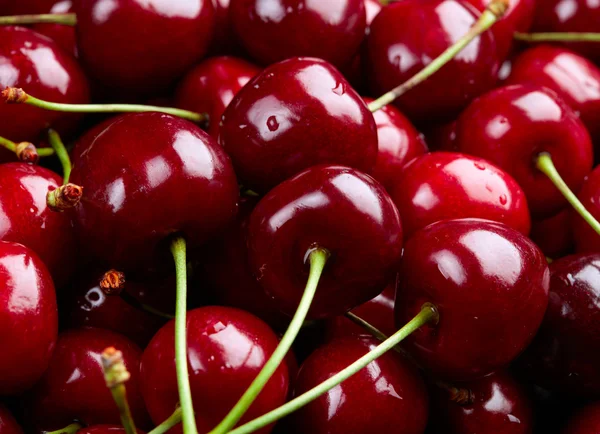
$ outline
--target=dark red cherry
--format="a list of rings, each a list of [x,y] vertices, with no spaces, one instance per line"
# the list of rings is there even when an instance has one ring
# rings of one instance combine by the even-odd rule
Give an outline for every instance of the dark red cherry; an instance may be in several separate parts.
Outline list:
[[[596,219],[600,218],[600,166],[597,166],[585,179],[579,191],[578,197],[585,207]],[[577,252],[600,252],[600,236],[592,229],[590,225],[586,222],[578,215],[573,214],[572,219],[572,228],[574,236],[576,249]]]
[[[148,0],[83,0],[75,3],[75,9],[77,16],[77,39],[80,58],[89,75],[108,88],[143,94],[156,94],[158,90],[167,88],[205,55],[210,44],[215,23],[215,12],[211,0],[182,0],[178,1]]]
[[[0,57],[3,65],[0,69],[0,88],[3,89],[8,86],[23,88],[32,95],[50,101],[62,103],[87,103],[89,99],[89,90],[85,76],[72,56],[62,50],[57,43],[42,35],[22,27],[5,26],[0,28]],[[26,105],[10,105],[0,100],[0,135],[14,141],[38,141],[45,129],[51,126],[63,135],[73,133],[81,116],[49,111]]]
[[[595,402],[588,405],[573,415],[567,424],[565,429],[561,434],[600,434],[600,402]]]
[[[531,222],[526,198],[524,192],[514,179],[501,169],[483,159],[458,153],[442,152],[433,152],[417,158],[401,173],[397,174],[392,187],[388,190],[399,210],[407,239],[418,230],[432,223],[443,220],[462,218],[480,218],[503,223],[525,235],[529,234]]]
[[[433,303],[439,309],[440,321],[437,325],[422,327],[402,343],[420,365],[438,377],[452,381],[466,381],[486,375],[505,366],[518,356],[532,340],[542,320],[548,301],[549,273],[546,259],[537,246],[522,234],[502,224],[479,219],[461,219],[435,223],[417,232],[405,246],[396,298],[396,325],[403,325],[415,316],[426,302]]]
[[[461,404],[453,401],[446,390],[433,386],[431,395],[433,416],[432,423],[437,427],[431,433],[458,434],[489,433],[500,434],[531,434],[533,430],[533,415],[532,404],[526,391],[508,372],[500,371],[484,378],[466,383],[453,384],[453,386],[470,391],[471,403]]]
[[[427,391],[418,371],[399,354],[391,350],[342,383],[291,415],[297,433],[326,434],[340,434],[344,433],[363,434],[377,433],[418,434],[424,433],[428,417],[428,400]],[[301,366],[295,389],[295,395],[300,395],[336,374],[377,346],[380,342],[373,338],[351,336],[335,340],[317,349]]]
[[[326,2],[306,0],[270,0],[266,3],[262,0],[230,0],[230,18],[239,40],[251,56],[260,63],[267,65],[297,56],[308,56],[321,58],[339,67],[347,65],[358,51],[365,34],[366,22],[366,14],[364,0],[339,0]]]
[[[37,24],[33,26],[34,30],[52,39],[66,52],[77,56],[77,47],[74,27],[66,25],[50,24]],[[73,13],[73,0],[33,0],[34,6],[30,9],[28,13],[42,14],[46,13],[57,14]]]
[[[54,286],[47,268],[33,251],[20,244],[10,242],[0,241],[0,346],[3,350],[0,360],[0,395],[18,394],[28,389],[40,378],[47,368],[57,340],[58,316]]]
[[[93,426],[89,426],[78,430],[76,434],[126,434],[125,429],[120,425],[95,425]],[[137,434],[144,434],[144,432],[137,428]]]
[[[553,216],[549,217],[545,219],[532,221],[532,227],[530,237],[543,252],[547,256],[551,258],[559,258],[573,251],[574,245],[572,221],[572,209],[568,208]]]
[[[224,56],[208,59],[190,71],[179,84],[176,94],[175,105],[178,107],[200,113],[207,113],[209,117],[209,134],[217,140],[219,133],[219,127],[222,115],[231,101],[244,85],[260,72],[259,68],[241,59]]]
[[[5,434],[24,434],[22,429],[7,408],[0,404],[0,433]]]
[[[331,256],[323,272],[309,312],[309,318],[323,318],[341,314],[375,297],[394,279],[402,248],[402,229],[398,212],[382,185],[369,176],[347,167],[322,165],[310,168],[276,187],[259,202],[250,218],[248,244],[250,263],[257,279],[281,310],[290,315],[294,313],[305,288],[309,269],[306,263],[306,255],[315,247],[327,249]]]
[[[128,401],[136,424],[143,427],[147,425],[148,419],[139,386],[140,377],[139,366],[142,351],[133,342],[121,335],[111,331],[97,328],[83,328],[60,333],[48,370],[27,397],[28,411],[35,425],[48,431],[64,428],[74,420],[79,420],[89,425],[106,423],[113,424],[120,424],[120,416],[104,378],[100,354],[108,347],[115,347],[123,353],[124,363],[131,376],[126,384]]]
[[[243,394],[278,345],[277,336],[265,323],[248,313],[234,308],[218,307],[204,307],[187,312],[187,351],[191,390],[199,432],[207,432],[216,426]],[[145,401],[153,421],[158,424],[171,415],[179,400],[175,367],[174,324],[172,320],[158,332],[144,352],[141,366],[142,388]],[[249,421],[285,403],[288,390],[288,373],[286,364],[282,364],[275,373],[241,420]],[[263,434],[269,433],[272,427],[256,431]]]
[[[197,246],[232,221],[237,210],[238,186],[228,157],[215,141],[198,127],[187,121],[160,113],[143,113],[120,116],[91,141],[87,149],[78,148],[70,181],[84,187],[84,197],[76,209],[76,226],[81,244],[92,256],[119,266],[133,267],[150,262],[157,252],[167,251],[165,241],[171,234],[182,233],[192,246]]]
[[[600,140],[600,69],[589,60],[567,49],[549,45],[542,45],[527,50],[514,59],[511,73],[507,80],[507,84],[515,84],[530,83],[546,87],[554,91],[574,110],[578,113],[594,140]]]
[[[250,188],[265,192],[299,172],[317,164],[342,164],[368,172],[373,169],[377,156],[377,135],[375,122],[365,103],[337,70],[325,61],[311,58],[293,58],[268,67],[253,79],[236,95],[223,116],[219,140],[231,158],[241,183]]]
[[[57,287],[64,285],[70,277],[75,268],[76,254],[76,243],[70,217],[66,214],[56,212],[49,209],[46,202],[46,196],[48,192],[57,188],[62,184],[62,179],[55,173],[42,167],[21,163],[8,163],[0,165],[0,177],[2,185],[0,189],[0,239],[24,244],[38,254],[51,273]]]
[[[409,0],[393,3],[383,9],[372,22],[367,42],[367,55],[364,60],[372,93],[380,95],[403,83],[418,72],[468,32],[477,19],[474,9],[457,0]],[[495,86],[499,61],[493,36],[488,32],[479,37],[438,72],[426,81],[396,100],[395,105],[414,122],[431,121],[437,119],[448,120],[452,118],[475,97]]]
[[[392,186],[395,178],[411,160],[427,152],[427,147],[423,136],[401,112],[393,106],[387,105],[373,114],[377,126],[378,142],[378,154],[373,176],[388,189]],[[367,104],[374,100],[370,98],[364,99]]]
[[[567,205],[566,200],[545,174],[535,167],[535,160],[540,153],[546,152],[550,154],[557,169],[567,184],[575,191],[580,187],[584,177],[592,168],[593,150],[589,133],[575,112],[570,108],[551,90],[530,84],[500,87],[475,100],[459,117],[457,127],[457,146],[461,152],[485,158],[513,176],[525,192],[531,212],[539,218],[545,217],[555,214]]]

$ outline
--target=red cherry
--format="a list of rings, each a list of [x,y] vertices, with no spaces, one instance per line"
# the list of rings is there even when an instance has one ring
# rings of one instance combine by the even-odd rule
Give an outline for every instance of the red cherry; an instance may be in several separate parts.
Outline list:
[[[430,302],[438,307],[440,318],[439,325],[422,327],[406,339],[403,345],[422,366],[436,376],[452,381],[465,381],[483,376],[505,366],[518,356],[532,340],[542,320],[548,301],[549,273],[546,259],[540,250],[524,235],[504,225],[486,220],[464,219],[435,223],[417,232],[406,244],[403,257],[396,300],[396,324],[405,324],[419,312],[423,303]]]
[[[22,429],[9,411],[4,406],[0,404],[0,433],[5,434],[24,434]]]
[[[434,152],[417,158],[405,168],[404,172],[397,174],[392,187],[388,190],[399,210],[407,239],[420,229],[432,223],[443,220],[462,218],[480,218],[503,223],[525,235],[530,233],[530,218],[526,198],[521,188],[513,178],[501,169],[483,159],[462,154],[445,152]]]
[[[54,430],[63,428],[74,420],[80,420],[89,425],[106,423],[120,424],[119,412],[105,381],[101,361],[101,354],[107,347],[115,347],[123,353],[124,363],[131,376],[126,384],[128,401],[136,424],[142,427],[148,425],[148,418],[139,387],[139,367],[141,351],[133,342],[123,336],[108,330],[93,328],[82,328],[61,333],[47,370],[28,397],[29,410],[35,425],[46,430]]]
[[[73,27],[67,25],[49,24],[35,24],[33,27],[34,30],[52,39],[66,52],[77,56],[77,49],[75,31]],[[61,14],[72,13],[74,10],[72,0],[32,0],[34,6],[26,13],[42,14],[46,13],[55,14]]]
[[[562,434],[600,434],[600,402],[595,402],[588,405],[572,416]]]
[[[267,325],[252,315],[237,309],[221,307],[204,307],[187,312],[187,330],[188,362],[192,395],[199,432],[208,432],[218,424],[250,384],[278,345],[278,338]],[[159,424],[172,414],[179,400],[176,377],[174,347],[174,323],[172,320],[157,333],[145,351],[142,359],[141,370],[143,395],[153,421]],[[284,404],[288,390],[288,373],[286,364],[282,364],[244,416],[242,422],[251,420]],[[271,431],[270,427],[256,432],[265,434]],[[174,432],[181,432],[178,427]]]
[[[535,160],[541,153],[546,152],[550,154],[558,171],[569,186],[575,191],[580,187],[584,177],[591,170],[593,159],[593,150],[589,134],[575,112],[571,109],[552,91],[535,85],[526,84],[498,88],[477,99],[459,117],[457,127],[457,146],[461,152],[485,158],[513,176],[525,192],[531,212],[539,218],[555,214],[568,204],[560,192],[552,183],[535,165]]]
[[[126,434],[125,430],[122,426],[118,425],[95,425],[87,427],[78,430],[76,434]],[[144,432],[137,428],[137,434],[145,434]]]
[[[259,68],[243,60],[232,57],[223,56],[209,59],[188,72],[179,85],[176,93],[175,106],[199,113],[209,113],[209,134],[217,140],[219,132],[219,126],[223,113],[231,101],[244,85],[260,72]]]
[[[574,244],[572,222],[572,210],[569,207],[556,215],[542,220],[533,220],[530,237],[543,252],[547,256],[551,258],[560,258],[573,251]]]
[[[370,34],[367,40],[367,55],[365,59],[371,89],[374,94],[381,95],[409,79],[468,32],[477,19],[471,8],[456,0],[407,0],[392,3],[380,12],[371,25]],[[493,37],[488,33],[484,33],[433,76],[395,101],[396,106],[413,121],[418,122],[452,118],[475,97],[492,88],[495,84],[499,62]]]
[[[309,58],[293,58],[268,67],[253,79],[236,95],[223,116],[219,140],[231,158],[241,182],[247,187],[265,192],[301,171],[317,164],[326,163],[344,164],[367,172],[373,169],[377,156],[377,135],[375,122],[365,103],[338,71],[325,61]]]
[[[578,197],[584,206],[596,219],[600,218],[600,203],[598,199],[600,196],[600,166],[597,166],[585,179],[578,193]],[[578,215],[573,215],[572,226],[575,242],[576,252],[600,252],[600,236]]]

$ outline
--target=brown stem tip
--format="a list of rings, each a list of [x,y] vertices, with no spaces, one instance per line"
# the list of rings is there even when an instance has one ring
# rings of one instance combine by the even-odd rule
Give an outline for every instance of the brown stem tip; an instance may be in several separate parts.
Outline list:
[[[100,281],[100,288],[108,295],[118,295],[122,292],[125,287],[125,274],[116,270],[112,269],[104,274]]]
[[[6,87],[2,93],[2,97],[6,103],[11,104],[15,104],[24,103],[28,97],[27,93],[20,88],[10,87]]]
[[[51,210],[59,212],[75,207],[81,200],[83,193],[83,187],[69,183],[59,187],[56,189],[48,192],[47,197],[47,204]]]
[[[131,375],[127,370],[125,366],[122,352],[112,347],[108,347],[103,352],[101,356],[104,373],[107,387],[111,389],[128,381]]]
[[[491,2],[490,2],[487,8],[490,12],[491,12],[498,18],[500,18],[504,16],[508,9],[510,5],[508,0],[495,0]]]
[[[17,143],[15,151],[17,157],[20,161],[31,164],[37,164],[39,160],[39,156],[36,147],[32,143],[26,142],[22,142],[18,144]]]

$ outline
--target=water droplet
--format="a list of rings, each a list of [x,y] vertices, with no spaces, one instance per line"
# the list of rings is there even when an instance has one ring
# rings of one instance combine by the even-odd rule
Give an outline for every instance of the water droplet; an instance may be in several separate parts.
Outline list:
[[[270,116],[267,121],[267,126],[269,130],[273,132],[278,130],[277,129],[279,128],[279,124],[277,120],[276,116]]]
[[[502,205],[506,205],[508,201],[507,196],[504,194],[502,194],[499,198],[499,200]]]

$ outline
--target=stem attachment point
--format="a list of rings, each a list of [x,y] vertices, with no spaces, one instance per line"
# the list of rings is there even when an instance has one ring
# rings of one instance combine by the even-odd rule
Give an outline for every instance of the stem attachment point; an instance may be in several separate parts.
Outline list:
[[[103,292],[109,295],[119,295],[124,290],[126,281],[124,273],[116,270],[115,269],[111,269],[104,274],[101,279],[99,285]]]
[[[47,204],[52,211],[61,212],[75,207],[80,201],[83,195],[83,187],[74,184],[68,183],[48,192],[47,197]]]

